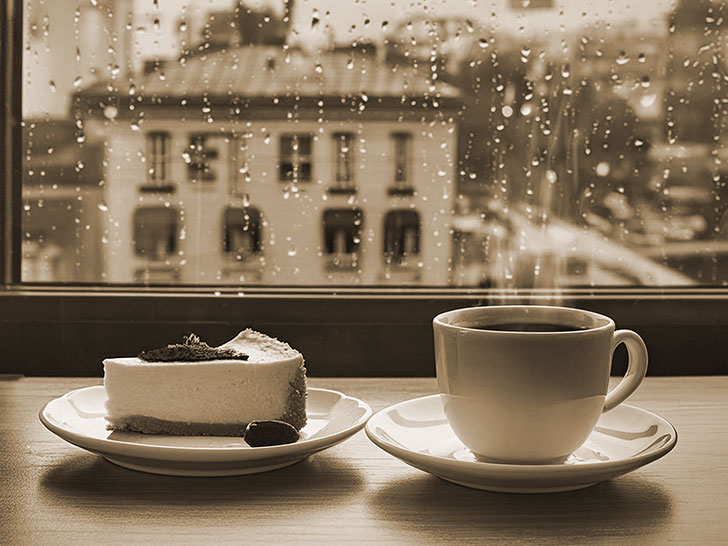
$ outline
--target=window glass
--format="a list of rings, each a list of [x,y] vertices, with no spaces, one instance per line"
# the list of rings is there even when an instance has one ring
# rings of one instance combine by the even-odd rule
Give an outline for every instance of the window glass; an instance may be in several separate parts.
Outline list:
[[[411,182],[410,178],[411,146],[411,135],[407,133],[393,133],[392,137],[394,148],[393,153],[394,159],[393,163],[394,169],[394,174],[393,181],[396,186],[408,187]]]
[[[728,200],[726,7],[719,0],[495,0],[488,2],[426,0],[406,5],[383,0],[185,0],[23,0],[22,85],[22,282],[54,283],[323,286],[369,285],[524,288],[728,286]]]
[[[252,206],[244,208],[226,208],[224,216],[223,239],[223,251],[232,258],[239,261],[248,261],[256,254],[262,252],[262,228],[260,211]]]
[[[384,224],[384,255],[387,262],[399,265],[405,264],[409,259],[418,255],[420,251],[420,217],[416,210],[406,209],[404,210],[393,210],[386,213]]]
[[[134,249],[137,256],[151,260],[161,260],[175,253],[178,245],[178,213],[177,209],[155,206],[137,208],[134,212]]]
[[[334,133],[333,137],[335,174],[334,175],[334,183],[329,191],[351,191],[355,190],[354,177],[353,151],[354,137],[353,133]]]
[[[311,181],[312,169],[312,136],[304,134],[296,134],[292,135],[284,135],[280,137],[279,179],[282,181],[305,182]]]
[[[220,156],[217,144],[223,139],[214,135],[194,134],[189,137],[188,149],[184,154],[184,159],[187,164],[187,169],[188,179],[192,182],[213,182],[217,181],[219,175],[217,165]]]
[[[148,183],[145,189],[152,190],[171,191],[169,171],[170,154],[169,156],[170,138],[169,132],[149,132],[147,135],[147,155],[149,164],[148,171]]]

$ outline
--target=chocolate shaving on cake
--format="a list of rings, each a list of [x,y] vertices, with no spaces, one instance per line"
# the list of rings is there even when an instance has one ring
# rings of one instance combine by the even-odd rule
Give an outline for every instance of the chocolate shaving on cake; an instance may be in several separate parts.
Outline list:
[[[248,355],[229,348],[224,349],[211,347],[200,339],[196,334],[192,333],[188,336],[184,336],[184,342],[181,344],[168,344],[166,347],[141,351],[138,357],[143,360],[149,362],[191,362],[211,360],[224,360],[228,359],[243,360],[248,360]]]

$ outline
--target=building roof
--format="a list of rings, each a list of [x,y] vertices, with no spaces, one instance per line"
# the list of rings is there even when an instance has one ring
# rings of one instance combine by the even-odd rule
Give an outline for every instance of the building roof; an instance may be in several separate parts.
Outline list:
[[[220,97],[225,96],[251,98],[302,97],[349,97],[366,95],[365,100],[373,98],[401,98],[408,97],[450,99],[460,97],[458,89],[446,83],[430,79],[429,66],[420,68],[388,64],[374,56],[355,51],[325,51],[312,55],[298,49],[286,49],[276,46],[255,46],[239,47],[188,58],[182,61],[167,61],[150,70],[135,75],[129,83],[119,84],[117,93],[110,93],[106,83],[98,83],[78,94],[93,96],[115,94],[126,95],[133,83],[135,93],[147,96],[170,97]]]

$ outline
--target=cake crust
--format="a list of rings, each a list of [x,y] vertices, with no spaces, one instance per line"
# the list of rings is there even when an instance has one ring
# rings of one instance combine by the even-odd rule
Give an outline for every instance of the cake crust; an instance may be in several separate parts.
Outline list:
[[[242,436],[246,429],[247,423],[218,424],[214,423],[192,423],[164,420],[153,417],[138,415],[134,415],[108,421],[107,430],[134,432],[155,435],[191,436]]]

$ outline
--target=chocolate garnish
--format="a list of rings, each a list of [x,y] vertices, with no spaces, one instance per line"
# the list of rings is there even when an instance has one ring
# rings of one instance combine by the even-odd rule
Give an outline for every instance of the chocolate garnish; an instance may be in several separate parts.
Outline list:
[[[191,362],[211,360],[248,360],[248,355],[229,348],[224,349],[212,347],[200,340],[200,338],[192,332],[189,336],[184,336],[182,344],[170,344],[165,347],[141,351],[138,356],[141,359],[148,362]]]

